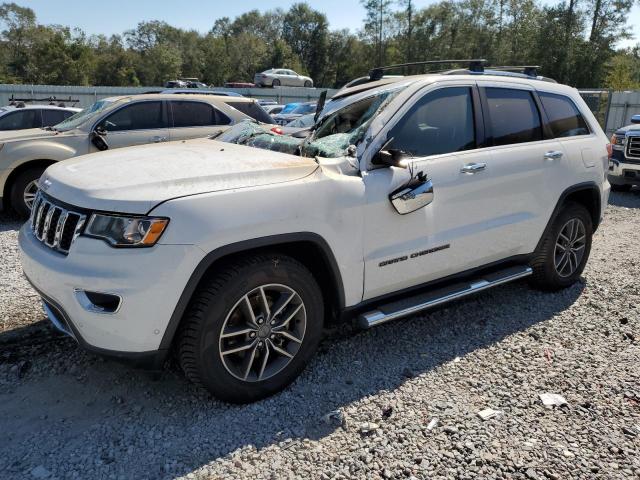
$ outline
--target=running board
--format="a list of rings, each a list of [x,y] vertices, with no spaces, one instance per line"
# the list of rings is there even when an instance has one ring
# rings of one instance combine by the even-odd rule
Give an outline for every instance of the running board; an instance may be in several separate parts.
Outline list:
[[[380,306],[374,310],[364,313],[359,316],[358,322],[362,328],[370,328],[389,321],[408,316],[429,308],[454,300],[509,282],[526,277],[532,274],[532,269],[527,266],[514,266],[473,279],[469,281],[459,283]]]

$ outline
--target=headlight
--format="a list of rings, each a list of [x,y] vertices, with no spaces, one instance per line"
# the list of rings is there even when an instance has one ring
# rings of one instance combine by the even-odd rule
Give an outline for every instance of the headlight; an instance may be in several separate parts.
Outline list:
[[[114,247],[149,247],[154,245],[159,239],[169,223],[169,219],[156,217],[133,217],[103,214],[92,214],[83,235],[104,240]]]
[[[621,146],[625,144],[626,142],[626,138],[625,136],[621,136],[614,134],[611,138],[611,144],[614,146]]]

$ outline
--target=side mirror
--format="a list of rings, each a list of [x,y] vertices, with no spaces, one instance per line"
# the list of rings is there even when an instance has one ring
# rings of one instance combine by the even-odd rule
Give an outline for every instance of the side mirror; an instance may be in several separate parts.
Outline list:
[[[372,159],[372,164],[377,165],[398,167],[399,168],[407,168],[407,160],[410,156],[401,150],[389,148],[395,138],[390,138],[385,143],[375,155]]]
[[[93,145],[100,151],[104,151],[110,149],[104,137],[106,135],[106,131],[98,126],[90,135],[90,140]]]
[[[634,124],[640,124],[640,114],[638,115],[633,115],[631,118],[631,123]]]

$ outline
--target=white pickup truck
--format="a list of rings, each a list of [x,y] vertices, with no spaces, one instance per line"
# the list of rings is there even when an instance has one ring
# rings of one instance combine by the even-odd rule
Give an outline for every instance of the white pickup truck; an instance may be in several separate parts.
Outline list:
[[[292,382],[310,360],[327,324],[354,318],[366,329],[500,284],[527,277],[535,288],[559,290],[576,283],[588,259],[593,233],[602,219],[608,196],[608,139],[575,89],[531,75],[473,69],[387,79],[374,70],[369,78],[339,92],[325,106],[309,136],[283,136],[249,121],[236,125],[217,138],[149,145],[84,156],[55,164],[43,174],[31,219],[20,231],[23,271],[41,295],[50,320],[87,350],[158,366],[174,351],[187,376],[223,400],[246,403],[273,394]]]

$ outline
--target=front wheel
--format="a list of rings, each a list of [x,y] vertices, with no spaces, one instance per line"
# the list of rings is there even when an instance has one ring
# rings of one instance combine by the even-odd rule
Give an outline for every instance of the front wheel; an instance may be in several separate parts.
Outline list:
[[[203,386],[215,396],[228,402],[243,403],[259,400],[282,390],[299,375],[315,351],[321,337],[324,310],[321,291],[309,270],[294,259],[280,255],[260,255],[230,265],[206,280],[196,293],[183,323],[178,341],[179,361],[187,377],[192,381]]]
[[[10,193],[10,200],[12,208],[23,218],[29,217],[38,188],[38,181],[46,167],[34,167],[21,172],[14,180],[11,186]]]
[[[312,82],[307,80],[307,81],[304,82],[304,87],[307,88],[312,88],[313,85]]]
[[[590,252],[592,241],[593,226],[591,216],[585,207],[577,203],[568,203],[562,210],[544,236],[531,264],[533,271],[531,282],[533,286],[542,290],[555,291],[571,286],[578,280],[586,265]]]

